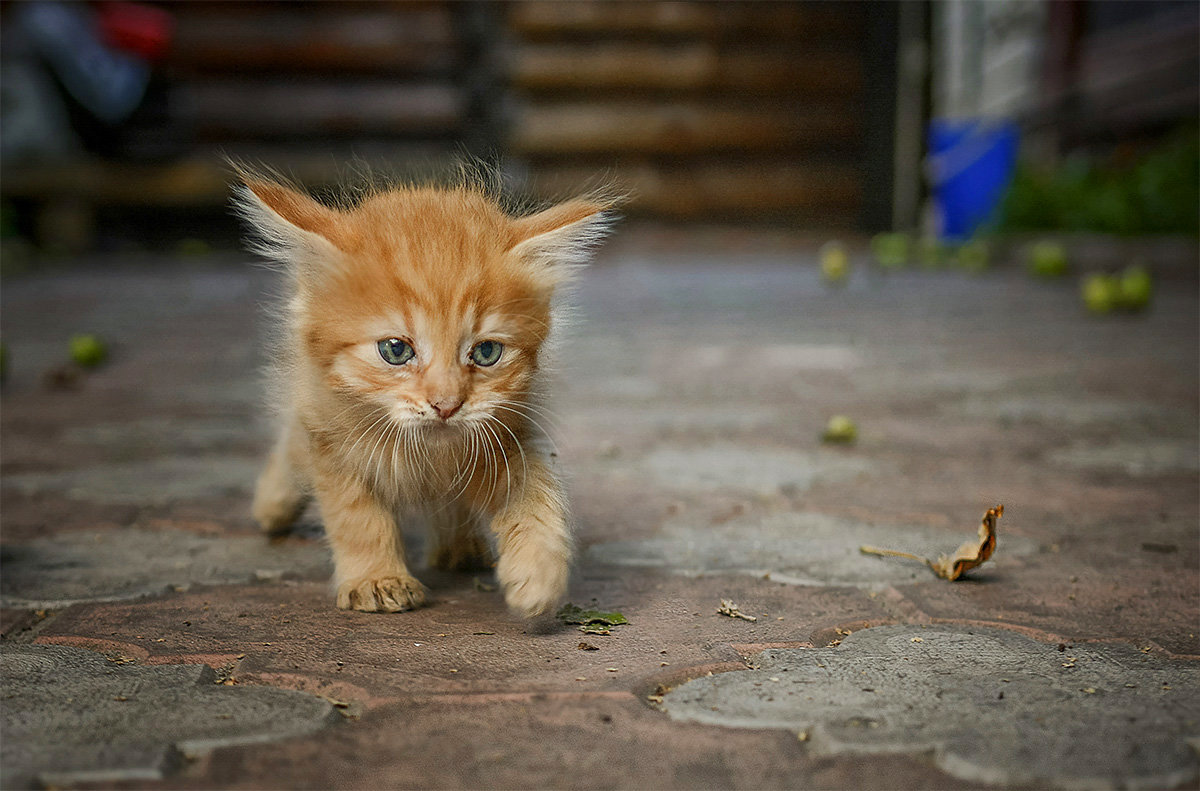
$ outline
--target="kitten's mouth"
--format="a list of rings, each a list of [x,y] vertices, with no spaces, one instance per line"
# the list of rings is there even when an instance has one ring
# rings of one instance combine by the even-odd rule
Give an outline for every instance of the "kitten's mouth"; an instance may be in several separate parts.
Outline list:
[[[438,435],[443,436],[452,432],[457,433],[462,427],[462,421],[450,419],[430,418],[426,418],[421,422],[421,426],[425,431],[434,435]]]

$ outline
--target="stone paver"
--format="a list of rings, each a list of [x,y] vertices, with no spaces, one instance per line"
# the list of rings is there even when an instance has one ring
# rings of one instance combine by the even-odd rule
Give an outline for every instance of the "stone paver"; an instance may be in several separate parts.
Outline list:
[[[300,576],[327,577],[333,570],[324,546],[296,541],[282,546],[270,546],[258,536],[204,536],[169,530],[150,531],[134,527],[120,530],[70,532],[9,547],[4,553],[5,573],[0,581],[0,603],[3,607],[58,608],[82,602],[136,598],[184,590],[196,584],[224,584],[256,580],[267,581]]]
[[[333,608],[317,513],[281,543],[267,543],[246,517],[254,474],[270,440],[270,420],[260,406],[264,303],[280,283],[239,256],[200,262],[100,259],[4,282],[0,327],[10,355],[0,420],[1,605],[4,787],[138,784],[142,787],[701,788],[1188,787],[1196,782],[1196,677],[1200,659],[1200,491],[1197,479],[1200,353],[1195,242],[1146,244],[1160,283],[1146,315],[1091,318],[1079,306],[1076,282],[1033,282],[1014,266],[973,277],[954,272],[855,273],[843,290],[820,284],[813,242],[782,234],[627,227],[579,282],[577,319],[561,346],[551,422],[572,495],[580,545],[570,599],[622,611],[631,622],[604,636],[509,616],[489,577],[416,571],[430,589],[430,606],[396,616],[341,612]],[[997,555],[965,581],[946,584],[912,561],[860,555],[862,543],[936,556],[973,536],[985,508],[1004,503]],[[44,387],[72,332],[96,332],[111,342],[112,358],[71,391]],[[818,436],[833,413],[853,416],[861,432],[851,447],[823,447]],[[1138,244],[1085,246],[1105,266]],[[716,613],[724,597],[758,620],[736,620]],[[258,698],[298,705],[266,714]]]
[[[936,764],[955,777],[1007,786],[1030,784],[1057,787],[1161,788],[1175,786],[1196,776],[1197,756],[1188,739],[1195,739],[1200,708],[1200,664],[1163,660],[1126,644],[1053,646],[1010,632],[981,628],[894,625],[853,632],[836,647],[820,649],[772,649],[750,657],[751,669],[693,680],[667,693],[663,706],[673,719],[747,728],[784,728],[800,734],[816,753],[835,756],[889,753],[933,753]]]
[[[35,779],[48,786],[56,787],[97,780],[159,779],[177,768],[185,757],[223,746],[270,741],[303,735],[331,724],[337,717],[330,701],[298,692],[260,687],[221,686],[212,668],[202,664],[174,664],[145,667],[113,662],[93,651],[65,646],[5,645],[1,654],[5,697],[1,717],[4,737],[0,752],[0,783],[6,788],[21,788]]]

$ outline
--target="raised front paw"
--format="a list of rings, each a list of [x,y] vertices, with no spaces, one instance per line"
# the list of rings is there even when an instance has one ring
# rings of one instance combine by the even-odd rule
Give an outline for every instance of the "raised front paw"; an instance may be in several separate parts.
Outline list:
[[[419,581],[412,577],[384,577],[379,579],[358,578],[345,581],[338,586],[337,597],[337,606],[341,609],[352,609],[367,612],[397,612],[415,609],[425,603],[425,589]]]
[[[566,593],[569,572],[567,556],[562,553],[526,550],[502,553],[497,568],[497,576],[504,589],[506,602],[513,611],[527,618],[532,618],[553,611]]]

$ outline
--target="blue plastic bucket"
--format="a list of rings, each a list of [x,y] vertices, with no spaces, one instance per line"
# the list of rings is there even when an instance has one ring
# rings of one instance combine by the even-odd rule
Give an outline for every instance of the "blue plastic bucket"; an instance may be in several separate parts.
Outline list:
[[[937,216],[939,237],[951,241],[962,241],[972,236],[979,227],[995,215],[1015,171],[1019,134],[1015,124],[1005,121],[976,119],[962,120],[936,119],[930,122],[928,139],[929,149],[928,169],[934,206]]]

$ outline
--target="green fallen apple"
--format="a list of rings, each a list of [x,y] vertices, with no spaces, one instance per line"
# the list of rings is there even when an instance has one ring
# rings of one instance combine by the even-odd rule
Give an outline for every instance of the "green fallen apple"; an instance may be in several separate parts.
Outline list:
[[[884,268],[901,268],[908,263],[910,251],[910,239],[905,233],[881,233],[874,236],[871,241],[871,249],[877,263]]]
[[[209,255],[211,252],[211,246],[207,241],[197,238],[189,237],[180,240],[176,245],[176,251],[179,255],[192,257]]]
[[[855,424],[849,417],[842,415],[836,415],[831,417],[822,436],[822,440],[827,443],[839,443],[846,444],[853,443],[857,437],[857,428]]]
[[[1120,307],[1126,310],[1139,311],[1147,308],[1153,293],[1153,285],[1150,273],[1144,266],[1134,265],[1125,269],[1121,274],[1118,282],[1119,300]]]
[[[1066,275],[1069,269],[1065,248],[1059,243],[1047,240],[1043,240],[1035,244],[1030,250],[1028,265],[1031,273],[1039,277],[1048,278],[1054,278]]]
[[[924,237],[918,241],[918,259],[922,267],[928,269],[935,269],[941,267],[946,261],[947,249],[936,237]]]
[[[1114,277],[1101,273],[1091,273],[1082,280],[1081,287],[1081,295],[1085,305],[1089,311],[1095,314],[1107,314],[1120,305],[1121,295],[1121,289],[1119,281]]]
[[[108,350],[104,342],[94,335],[90,334],[73,335],[69,342],[70,355],[73,361],[83,367],[95,367],[102,363],[108,355]]]
[[[849,273],[849,258],[847,252],[842,244],[836,241],[831,241],[822,246],[819,254],[822,278],[826,282],[830,284],[840,284],[844,282]]]
[[[977,273],[986,270],[989,263],[990,251],[988,243],[983,240],[972,240],[961,245],[957,251],[957,261],[959,266],[968,272]]]

